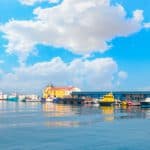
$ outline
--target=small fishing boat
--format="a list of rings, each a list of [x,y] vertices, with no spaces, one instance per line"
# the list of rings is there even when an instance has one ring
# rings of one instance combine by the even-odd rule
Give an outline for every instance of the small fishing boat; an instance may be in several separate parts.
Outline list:
[[[107,93],[109,94],[104,95],[102,99],[99,100],[99,105],[102,106],[111,106],[115,105],[115,99],[112,93]]]
[[[24,102],[41,102],[41,99],[40,98],[36,99],[33,99],[29,97],[27,97],[23,100],[21,101]]]
[[[53,102],[54,98],[55,97],[49,97],[44,100],[47,102]]]
[[[150,105],[150,97],[147,97],[145,100],[140,102],[142,108],[143,107],[148,107],[149,109]]]
[[[123,106],[127,106],[127,101],[123,100],[125,101],[122,101],[121,105]]]
[[[7,101],[11,101],[18,102],[18,97],[16,93],[14,93],[12,94],[7,97]]]
[[[35,99],[27,98],[21,101],[24,102],[41,102],[41,100],[39,99]]]
[[[7,95],[2,93],[1,91],[0,93],[0,100],[7,100]]]
[[[138,102],[134,102],[130,100],[126,100],[128,101],[122,101],[121,105],[123,106],[127,105],[125,106],[140,106],[140,103]]]
[[[127,106],[140,106],[140,102],[134,102],[129,100],[128,102],[127,100]]]
[[[21,101],[24,102],[41,102],[41,98],[39,96],[35,95],[29,95],[25,96],[25,98]]]

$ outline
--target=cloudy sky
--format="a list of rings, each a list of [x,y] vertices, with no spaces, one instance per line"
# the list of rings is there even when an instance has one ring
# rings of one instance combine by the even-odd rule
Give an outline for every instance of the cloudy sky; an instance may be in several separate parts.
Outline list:
[[[0,0],[0,90],[8,92],[12,91],[27,92],[41,92],[43,87],[51,83],[58,86],[76,86],[84,90],[140,90],[138,89],[146,90],[150,89],[150,73],[149,69],[150,65],[150,0],[94,0]]]

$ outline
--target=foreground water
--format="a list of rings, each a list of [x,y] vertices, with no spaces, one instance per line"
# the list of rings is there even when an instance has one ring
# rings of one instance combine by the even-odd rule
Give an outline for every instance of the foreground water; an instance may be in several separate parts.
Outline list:
[[[139,107],[118,108],[110,107],[103,107],[99,108],[98,106],[76,106],[60,105],[48,103],[43,104],[39,103],[22,103],[8,102],[0,101],[0,149],[3,150],[70,150],[150,150],[150,109],[142,109]]]

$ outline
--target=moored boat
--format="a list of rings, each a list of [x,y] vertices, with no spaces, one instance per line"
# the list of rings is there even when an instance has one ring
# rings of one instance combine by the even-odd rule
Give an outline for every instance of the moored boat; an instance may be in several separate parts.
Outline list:
[[[2,93],[1,91],[0,93],[0,100],[7,100],[7,95]]]
[[[127,106],[140,106],[140,102],[127,101]]]
[[[54,98],[55,97],[49,97],[44,100],[47,102],[53,102]]]
[[[18,97],[16,93],[14,93],[12,94],[7,97],[7,101],[11,101],[18,102]]]
[[[22,102],[41,102],[41,98],[37,95],[26,95],[24,99],[23,98]]]
[[[128,101],[122,101],[121,105],[123,106],[127,105],[125,106],[140,106],[140,103],[138,102],[134,102],[130,100],[126,100]]]
[[[123,106],[127,106],[127,101],[123,100],[125,101],[122,101],[121,105]]]
[[[111,106],[115,105],[115,99],[112,93],[107,93],[109,94],[104,95],[102,99],[99,100],[99,105],[102,106]]]
[[[40,99],[36,99],[26,98],[23,100],[21,101],[24,102],[41,102],[41,100]]]
[[[142,108],[143,107],[150,107],[150,97],[146,98],[145,100],[140,102]]]

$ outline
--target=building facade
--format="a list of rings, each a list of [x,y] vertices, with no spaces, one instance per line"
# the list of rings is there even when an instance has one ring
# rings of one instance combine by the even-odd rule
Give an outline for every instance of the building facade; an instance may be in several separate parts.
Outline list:
[[[58,87],[54,86],[50,85],[52,86],[47,86],[43,91],[43,98],[47,99],[48,98],[55,98],[53,97],[62,98],[71,96],[72,92],[79,91],[81,90],[79,88],[70,86],[66,87]]]

